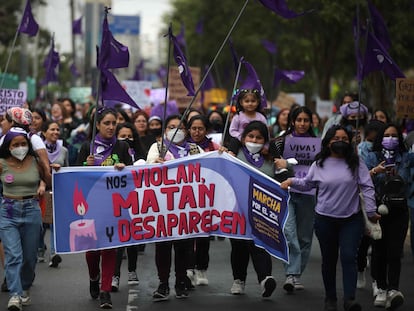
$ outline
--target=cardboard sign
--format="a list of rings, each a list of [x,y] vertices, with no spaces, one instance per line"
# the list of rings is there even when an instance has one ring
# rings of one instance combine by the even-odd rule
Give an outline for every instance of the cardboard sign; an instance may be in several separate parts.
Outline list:
[[[15,89],[0,89],[0,115],[4,115],[9,108],[16,107],[22,107],[26,100],[26,92],[25,90]]]
[[[188,92],[184,85],[182,81],[177,67],[171,67],[169,71],[169,79],[168,88],[169,100],[175,100],[179,109],[186,109],[193,97],[191,96],[187,96]],[[193,79],[195,91],[199,88],[200,80],[200,68],[196,67],[189,67]],[[200,91],[192,107],[198,109],[200,104]]]
[[[414,119],[414,79],[397,78],[396,81],[396,113],[397,117]]]

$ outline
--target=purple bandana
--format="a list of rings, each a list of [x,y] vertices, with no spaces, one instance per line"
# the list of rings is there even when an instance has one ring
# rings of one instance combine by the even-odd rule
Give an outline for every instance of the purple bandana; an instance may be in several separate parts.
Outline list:
[[[190,137],[189,139],[188,137],[188,142],[191,143],[197,144],[199,147],[205,151],[214,151],[214,147],[212,143],[212,138],[205,137],[201,142],[196,142]]]
[[[18,136],[23,136],[28,137],[28,133],[23,129],[19,127],[13,127],[9,129],[9,130],[4,136],[3,144],[9,142],[14,138]]]
[[[169,146],[169,150],[172,154],[175,160],[176,159],[181,158],[186,156],[189,154],[190,146],[185,140],[180,147],[180,145],[177,145],[167,140],[165,140],[165,146]]]
[[[242,146],[243,154],[244,152],[245,157],[249,163],[256,167],[260,167],[262,166],[264,162],[264,158],[260,152],[258,153],[253,154],[249,152],[247,148],[244,146]]]
[[[99,133],[95,135],[93,155],[95,156],[94,165],[98,166],[102,164],[103,161],[111,155],[114,146],[117,140],[115,136],[114,136],[110,139],[103,139],[101,135]]]
[[[63,143],[63,141],[58,139],[56,143],[50,143],[49,141],[45,140],[45,144],[48,154],[48,158],[50,163],[54,163],[57,159],[62,149]]]

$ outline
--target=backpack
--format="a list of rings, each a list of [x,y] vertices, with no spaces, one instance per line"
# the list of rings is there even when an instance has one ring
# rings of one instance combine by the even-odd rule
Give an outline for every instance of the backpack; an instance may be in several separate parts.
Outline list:
[[[378,197],[380,204],[385,204],[388,208],[390,212],[407,208],[406,187],[406,183],[400,175],[387,175],[384,184],[381,186]]]

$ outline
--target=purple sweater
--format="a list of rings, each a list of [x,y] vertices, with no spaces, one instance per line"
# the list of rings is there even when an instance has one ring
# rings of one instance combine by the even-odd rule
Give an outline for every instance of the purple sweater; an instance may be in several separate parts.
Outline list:
[[[291,187],[303,191],[313,188],[319,187],[315,209],[318,214],[338,218],[345,218],[351,216],[359,211],[359,187],[365,200],[366,209],[368,216],[372,216],[376,212],[375,191],[368,169],[364,162],[360,159],[358,171],[354,177],[347,164],[344,159],[329,157],[324,162],[322,168],[314,162],[311,166],[307,175],[303,178],[293,178]]]

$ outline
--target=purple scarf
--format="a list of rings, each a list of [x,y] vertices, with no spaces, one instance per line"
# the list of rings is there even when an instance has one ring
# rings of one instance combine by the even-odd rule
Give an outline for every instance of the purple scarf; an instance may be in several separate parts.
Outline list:
[[[262,166],[264,162],[264,158],[262,154],[259,152],[254,154],[250,153],[246,147],[242,145],[242,149],[246,159],[249,163],[256,167],[260,167]]]
[[[99,133],[95,135],[93,155],[95,156],[94,165],[98,166],[102,164],[103,161],[111,155],[114,146],[117,140],[115,136],[109,139],[103,139],[101,135]]]
[[[188,143],[189,142],[184,141],[181,145],[177,145],[167,140],[166,139],[164,145],[167,146],[169,146],[169,150],[172,154],[175,160],[176,159],[181,158],[188,155],[189,154],[190,146]]]
[[[188,142],[191,143],[197,144],[199,147],[205,151],[213,151],[214,149],[211,145],[212,139],[207,137],[206,137],[200,142],[196,142],[190,137],[189,139],[188,137]]]
[[[45,144],[48,154],[48,158],[50,163],[54,163],[57,159],[62,149],[63,143],[63,141],[58,139],[56,143],[50,143],[49,141],[45,140]]]

